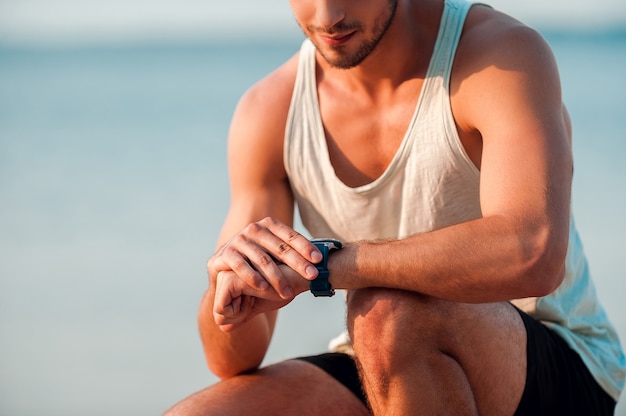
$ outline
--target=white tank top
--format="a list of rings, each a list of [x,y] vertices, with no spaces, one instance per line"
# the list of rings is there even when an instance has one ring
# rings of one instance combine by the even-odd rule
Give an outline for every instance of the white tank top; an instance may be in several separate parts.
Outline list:
[[[317,96],[315,46],[308,40],[303,42],[299,57],[299,65],[287,122],[284,147],[284,162],[303,225],[313,237],[332,237],[346,242],[379,239],[399,239],[418,233],[431,231],[481,217],[479,194],[480,173],[465,152],[458,135],[450,104],[448,89],[454,56],[471,3],[460,0],[446,0],[438,36],[416,108],[406,133],[392,161],[380,177],[364,186],[348,187],[337,177],[330,160]],[[543,320],[561,335],[581,356],[602,387],[616,400],[624,384],[626,363],[615,331],[597,300],[580,242],[572,220],[565,281],[555,292],[544,298],[513,300],[514,304],[537,319]]]

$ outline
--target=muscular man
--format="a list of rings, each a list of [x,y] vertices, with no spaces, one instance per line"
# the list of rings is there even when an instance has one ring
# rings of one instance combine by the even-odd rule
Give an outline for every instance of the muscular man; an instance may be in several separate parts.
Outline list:
[[[562,102],[558,72],[550,49],[537,33],[512,18],[483,5],[471,5],[461,0],[290,0],[293,12],[307,38],[299,53],[248,91],[240,101],[233,119],[228,143],[232,201],[215,254],[208,263],[210,282],[199,311],[200,330],[209,367],[222,381],[185,399],[169,411],[173,415],[265,414],[270,415],[413,415],[612,414],[624,382],[625,361],[616,333],[598,302],[570,212],[572,162],[570,122]],[[331,294],[331,288],[347,290],[347,329],[350,337],[338,352],[291,360],[259,369],[274,331],[277,311],[299,294],[309,291],[311,280],[317,294]],[[295,201],[307,230],[315,237],[332,237],[344,243],[340,250],[323,250],[292,229]],[[318,268],[326,261],[330,277],[326,283]]]

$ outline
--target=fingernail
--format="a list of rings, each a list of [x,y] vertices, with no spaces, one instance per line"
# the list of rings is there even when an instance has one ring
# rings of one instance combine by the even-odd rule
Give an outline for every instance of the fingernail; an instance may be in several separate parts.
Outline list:
[[[311,252],[311,257],[314,263],[317,263],[323,260],[323,255],[318,251],[315,251]]]
[[[314,267],[310,265],[306,267],[305,272],[308,277],[312,278],[316,277],[318,273],[317,268]]]
[[[265,290],[269,288],[269,284],[265,280],[261,280],[258,284],[258,288],[261,290]]]
[[[285,287],[283,290],[283,297],[286,298],[291,298],[294,296],[294,292],[293,291],[290,287]]]

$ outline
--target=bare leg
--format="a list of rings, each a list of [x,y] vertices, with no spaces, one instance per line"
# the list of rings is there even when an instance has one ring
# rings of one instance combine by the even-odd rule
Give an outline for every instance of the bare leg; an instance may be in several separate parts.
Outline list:
[[[291,360],[270,366],[253,373],[225,380],[198,392],[185,399],[166,412],[165,416],[248,415],[283,415],[306,416],[310,415],[365,416],[370,414],[358,398],[344,386],[318,367],[306,362]]]
[[[475,304],[463,304],[444,301],[405,291],[372,288],[350,292],[348,299],[348,322],[365,390],[374,414],[395,415],[450,415],[513,415],[523,393],[526,375],[526,331],[518,312],[509,303]]]

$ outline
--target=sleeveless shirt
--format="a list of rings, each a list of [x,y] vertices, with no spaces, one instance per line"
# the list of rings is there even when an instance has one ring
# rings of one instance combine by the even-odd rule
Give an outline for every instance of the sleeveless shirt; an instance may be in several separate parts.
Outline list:
[[[370,183],[356,187],[348,187],[336,175],[330,160],[317,94],[315,48],[309,40],[304,41],[300,51],[298,69],[286,126],[284,149],[284,163],[303,225],[313,237],[332,237],[346,242],[379,239],[400,239],[411,235],[435,230],[481,217],[479,194],[480,172],[468,157],[459,138],[450,105],[449,88],[452,64],[467,14],[472,4],[463,0],[446,0],[435,46],[413,116],[397,152],[382,175]],[[566,260],[566,277],[558,289],[545,297],[513,300],[511,302],[561,335],[572,348],[577,351],[600,385],[616,400],[624,384],[626,363],[616,332],[598,301],[575,225],[571,219],[569,247]]]

